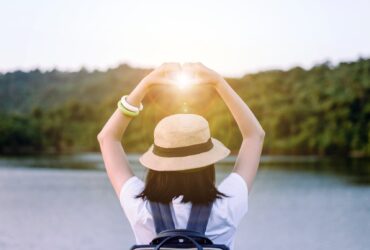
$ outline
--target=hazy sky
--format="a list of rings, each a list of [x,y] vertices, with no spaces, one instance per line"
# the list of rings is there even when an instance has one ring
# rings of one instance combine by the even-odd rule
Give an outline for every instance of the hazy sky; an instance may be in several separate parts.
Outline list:
[[[199,61],[227,76],[239,76],[245,73],[274,68],[285,69],[297,65],[310,68],[313,64],[329,60],[335,63],[344,60],[354,60],[361,56],[370,57],[370,0],[248,0],[240,1],[194,0],[178,1],[150,0],[123,1],[104,0],[99,1],[37,0],[0,0],[0,72],[18,69],[28,70],[37,67],[44,69],[58,68],[62,70],[77,70],[82,66],[91,69],[106,69],[125,62],[137,66],[156,66],[166,61]]]

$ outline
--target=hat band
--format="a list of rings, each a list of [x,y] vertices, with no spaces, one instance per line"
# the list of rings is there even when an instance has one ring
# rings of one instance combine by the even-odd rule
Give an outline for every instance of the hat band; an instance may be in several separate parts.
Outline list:
[[[155,144],[154,145],[153,149],[153,153],[159,156],[168,157],[176,157],[187,156],[202,153],[208,151],[213,148],[213,144],[211,138],[210,138],[205,142],[203,143],[180,147],[171,148],[167,148],[161,147]]]

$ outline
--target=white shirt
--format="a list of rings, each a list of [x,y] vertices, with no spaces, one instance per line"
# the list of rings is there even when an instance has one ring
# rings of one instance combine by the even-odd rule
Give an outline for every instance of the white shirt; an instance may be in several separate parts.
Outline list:
[[[222,181],[218,187],[219,191],[229,196],[221,199],[216,199],[213,205],[211,213],[206,230],[205,235],[209,238],[216,244],[223,244],[228,246],[232,250],[234,246],[234,241],[236,229],[241,220],[248,210],[248,189],[245,181],[239,174],[232,172]],[[136,244],[148,244],[156,235],[154,223],[151,212],[149,202],[140,198],[134,198],[137,194],[141,193],[145,186],[144,182],[134,175],[124,183],[120,192],[120,203],[128,219],[134,233],[136,240]],[[173,209],[172,213],[174,220],[175,228],[180,229],[186,228],[191,208],[191,203],[181,203],[182,196],[173,200]]]

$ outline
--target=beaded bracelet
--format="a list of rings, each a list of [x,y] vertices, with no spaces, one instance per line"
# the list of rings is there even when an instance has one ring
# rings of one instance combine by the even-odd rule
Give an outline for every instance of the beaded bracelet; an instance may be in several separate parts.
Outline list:
[[[117,102],[117,106],[120,111],[127,116],[131,117],[135,117],[140,113],[138,112],[134,112],[127,109],[123,106],[120,100]]]

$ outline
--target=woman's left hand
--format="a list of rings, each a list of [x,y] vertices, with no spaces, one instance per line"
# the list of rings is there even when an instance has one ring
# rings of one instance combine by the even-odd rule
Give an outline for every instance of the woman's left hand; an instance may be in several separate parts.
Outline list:
[[[138,106],[152,86],[160,84],[173,84],[173,80],[171,77],[175,71],[176,72],[181,71],[181,65],[178,63],[163,63],[162,65],[150,72],[147,76],[142,79],[139,83],[126,98],[127,102],[134,106]]]
[[[163,84],[174,84],[173,81],[174,81],[172,76],[176,73],[181,71],[181,65],[178,63],[165,63],[155,69],[145,77],[142,81],[145,85],[149,88],[156,85]]]

